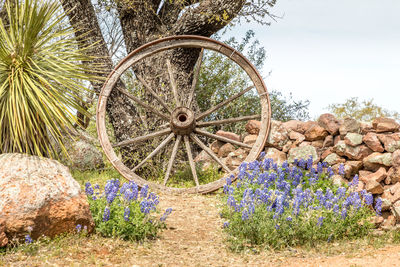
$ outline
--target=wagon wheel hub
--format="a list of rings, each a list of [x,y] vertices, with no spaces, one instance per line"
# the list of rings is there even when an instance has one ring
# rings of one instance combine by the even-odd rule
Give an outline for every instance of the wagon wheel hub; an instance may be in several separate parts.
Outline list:
[[[171,115],[170,126],[171,130],[176,134],[181,135],[189,135],[195,128],[195,119],[194,112],[191,110],[185,107],[178,107],[173,111]]]

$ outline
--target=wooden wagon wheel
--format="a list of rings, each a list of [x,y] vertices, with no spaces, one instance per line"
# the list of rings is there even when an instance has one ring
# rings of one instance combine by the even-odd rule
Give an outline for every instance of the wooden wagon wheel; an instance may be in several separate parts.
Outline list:
[[[100,93],[97,108],[97,130],[101,145],[107,157],[115,168],[127,179],[135,181],[139,186],[148,185],[154,189],[159,189],[165,191],[181,193],[208,193],[216,190],[224,185],[226,174],[223,178],[204,184],[199,184],[191,146],[196,145],[206,152],[227,173],[236,174],[238,170],[230,170],[201,139],[208,138],[232,144],[238,147],[242,147],[250,150],[244,161],[249,162],[255,160],[263,149],[270,130],[271,109],[268,92],[261,76],[250,62],[240,53],[228,45],[209,38],[197,36],[174,36],[157,40],[141,46],[130,54],[111,72]],[[179,89],[174,77],[174,72],[169,62],[163,63],[170,80],[168,86],[174,95],[168,101],[158,94],[142,77],[135,75],[148,95],[152,96],[160,106],[156,108],[139,97],[125,89],[117,89],[116,84],[122,77],[123,73],[130,70],[142,60],[158,53],[163,53],[178,48],[196,48],[201,50],[199,58],[193,70],[193,81],[191,91],[185,102],[179,98]],[[194,92],[199,75],[203,54],[206,50],[224,55],[243,69],[252,85],[227,98],[218,104],[203,111],[195,111],[192,107],[192,103],[195,103],[198,92]],[[132,100],[136,105],[147,112],[151,112],[161,119],[165,121],[160,129],[141,136],[135,137],[112,145],[106,130],[106,110],[107,100],[113,89],[118,90]],[[251,145],[229,139],[203,129],[207,127],[242,121],[261,118],[261,128],[255,143]],[[234,101],[249,91],[255,89],[261,106],[261,114],[224,119],[210,120],[209,116],[218,110]],[[128,168],[118,156],[114,149],[120,146],[134,145],[150,139],[164,137],[162,142],[144,159],[132,169]],[[188,188],[176,188],[167,186],[167,182],[171,175],[171,170],[180,145],[185,148],[189,165],[196,186]],[[143,166],[147,161],[168,145],[172,148],[163,182],[158,183],[139,176],[136,172],[138,168]],[[172,98],[175,103],[170,104]]]

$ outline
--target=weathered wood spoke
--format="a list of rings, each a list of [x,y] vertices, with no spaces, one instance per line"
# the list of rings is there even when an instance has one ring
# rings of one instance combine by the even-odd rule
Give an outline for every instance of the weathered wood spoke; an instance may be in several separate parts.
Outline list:
[[[167,128],[169,129],[164,129],[156,132],[145,135],[123,141],[120,142],[112,145],[114,147],[121,147],[136,143],[142,142],[156,137],[165,135],[171,132],[171,129]]]
[[[176,105],[179,107],[181,106],[179,99],[177,88],[177,86],[173,73],[171,64],[168,58],[167,61],[167,67],[169,75],[169,78],[173,93]]]
[[[148,155],[145,159],[132,169],[132,171],[135,171],[146,163],[146,161],[150,159],[154,156],[163,148],[171,141],[174,136],[174,133],[171,133],[155,150]]]
[[[204,118],[213,112],[226,105],[233,101],[247,92],[254,88],[254,86],[250,86],[245,89],[237,94],[227,99],[213,107],[197,116],[196,119],[197,121],[202,119]]]
[[[202,122],[198,122],[196,123],[196,127],[200,127],[199,128],[217,125],[219,125],[244,121],[255,119],[260,119],[261,117],[261,115],[248,115],[250,116],[245,116],[227,119],[212,121]]]
[[[208,154],[224,169],[229,173],[230,171],[230,169],[220,160],[216,154],[201,141],[195,134],[191,133],[190,136],[191,139],[204,150]]]
[[[192,153],[190,145],[189,138],[186,134],[184,137],[184,141],[188,157],[189,162],[191,169],[193,177],[194,180],[197,187],[199,186],[198,178]]]
[[[143,107],[148,110],[148,111],[156,114],[165,120],[168,121],[170,120],[169,116],[166,115],[162,113],[153,107],[143,102],[138,98],[129,93],[128,91],[119,87],[116,87],[119,91],[135,102]]]
[[[157,100],[171,115],[172,111],[167,105],[157,94],[147,83],[140,75],[136,74],[136,76],[138,79],[143,85],[146,90],[151,93],[156,100]]]
[[[251,149],[253,147],[249,145],[244,143],[240,142],[227,138],[204,131],[196,128],[195,131],[195,132],[204,136],[205,136],[221,141],[228,143],[229,143]]]
[[[191,90],[188,101],[186,107],[190,108],[192,103],[195,91],[196,86],[198,81],[199,73],[200,75],[201,66],[203,58],[204,53],[204,49],[202,48],[195,66],[193,79],[192,83]]]
[[[170,160],[169,161],[166,173],[164,178],[163,185],[165,186],[167,183],[168,179],[169,179],[173,164],[175,160],[175,156],[176,157],[180,142],[181,142],[182,136],[180,135],[178,135],[173,148]]]

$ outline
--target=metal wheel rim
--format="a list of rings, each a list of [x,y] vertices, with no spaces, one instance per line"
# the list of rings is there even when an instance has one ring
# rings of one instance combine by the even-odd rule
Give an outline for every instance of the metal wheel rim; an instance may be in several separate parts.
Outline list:
[[[235,179],[238,172],[238,167],[220,179],[206,184],[188,188],[178,188],[166,186],[146,180],[135,173],[123,164],[123,163],[117,156],[106,133],[106,109],[107,99],[121,75],[130,67],[140,60],[155,53],[174,48],[200,48],[212,50],[220,53],[228,57],[242,68],[247,74],[253,83],[259,95],[261,106],[261,126],[259,134],[248,155],[243,162],[250,162],[256,160],[258,156],[264,148],[270,130],[271,114],[271,110],[270,101],[267,89],[261,76],[254,66],[239,52],[233,48],[223,43],[206,37],[183,35],[181,36],[174,36],[161,39],[148,43],[136,49],[123,59],[109,75],[100,93],[96,113],[96,126],[101,146],[107,157],[111,163],[124,178],[135,181],[141,187],[147,185],[154,189],[174,193],[208,193],[216,190],[220,188],[225,184],[225,180],[228,175],[234,175]]]

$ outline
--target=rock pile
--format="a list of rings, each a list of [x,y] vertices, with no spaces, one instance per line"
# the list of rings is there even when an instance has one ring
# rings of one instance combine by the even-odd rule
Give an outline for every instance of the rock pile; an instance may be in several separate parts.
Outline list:
[[[273,158],[276,163],[281,164],[285,161],[291,162],[295,159],[307,159],[311,155],[315,163],[325,161],[331,166],[335,173],[338,173],[340,164],[344,164],[344,178],[340,176],[334,177],[338,183],[348,183],[355,175],[359,175],[359,190],[365,189],[376,197],[381,197],[383,201],[383,218],[379,219],[383,227],[392,227],[396,222],[400,224],[400,126],[395,120],[388,118],[378,118],[370,123],[360,122],[350,117],[340,121],[331,114],[322,114],[317,121],[309,121],[305,122],[293,120],[288,122],[272,121],[270,133],[266,143],[265,152],[267,157]],[[234,169],[246,158],[249,150],[242,148],[235,149],[231,144],[226,144],[220,141],[216,141],[211,144],[211,148],[226,164],[229,168]],[[254,144],[260,128],[260,122],[252,120],[247,123],[245,128],[248,134],[241,139],[237,134],[220,131],[216,134],[229,138],[238,139],[247,144]],[[196,160],[211,164],[212,160],[203,151]]]

